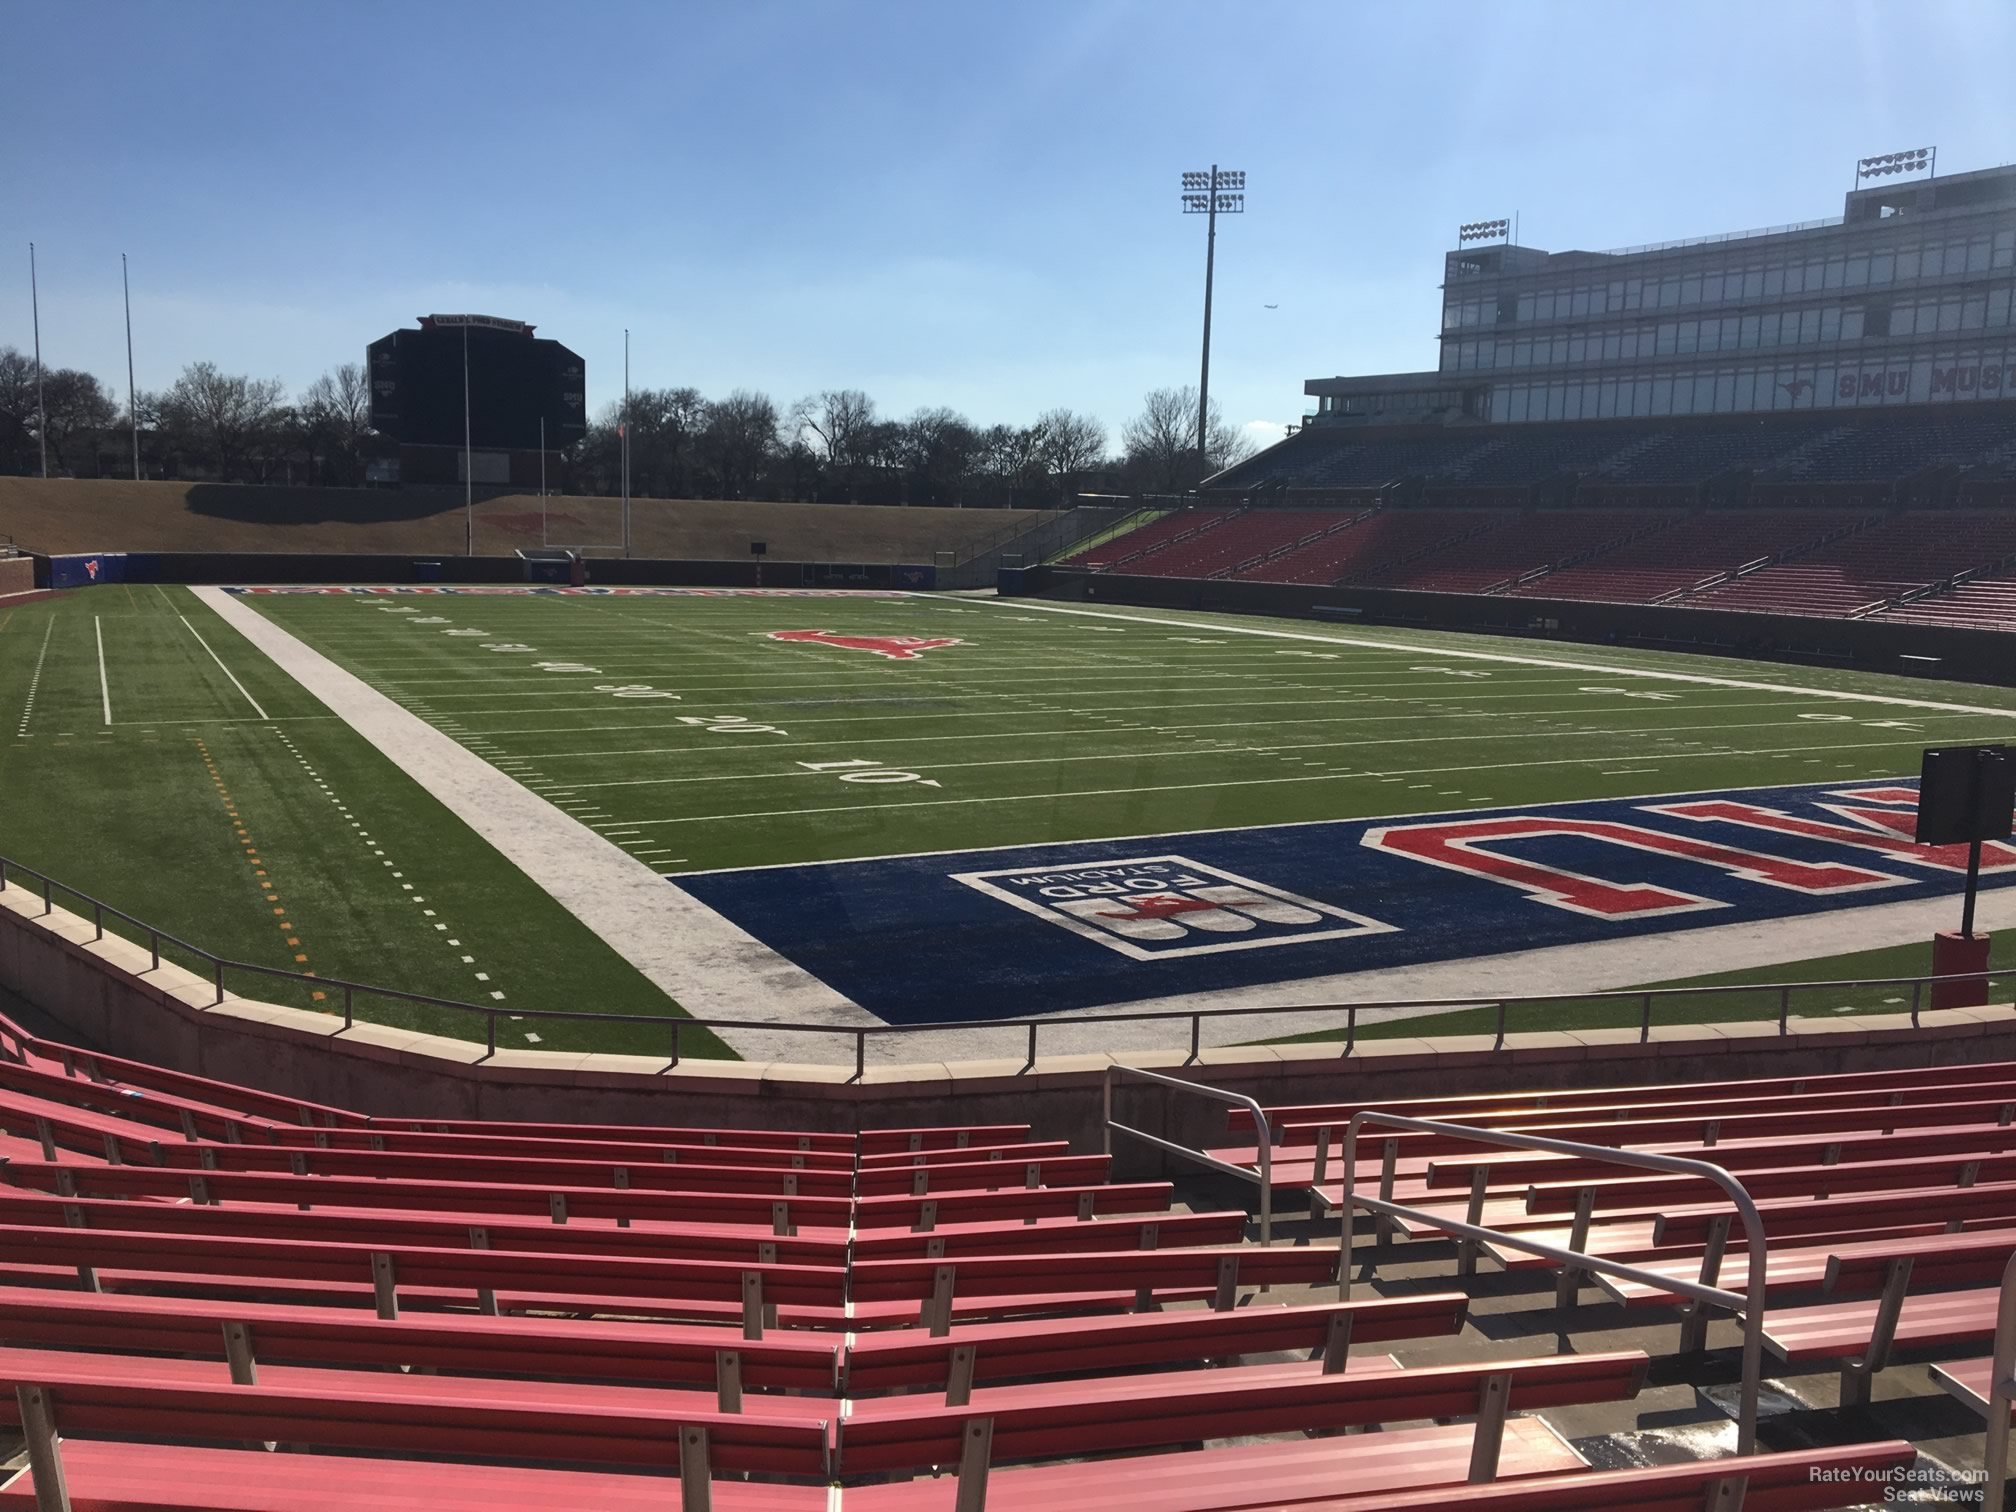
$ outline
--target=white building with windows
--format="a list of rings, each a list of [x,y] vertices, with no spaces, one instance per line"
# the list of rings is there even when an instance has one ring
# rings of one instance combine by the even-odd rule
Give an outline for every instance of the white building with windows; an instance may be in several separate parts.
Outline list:
[[[1610,252],[1551,252],[1510,244],[1465,248],[1446,257],[1439,367],[1435,372],[1312,379],[1304,387],[1318,404],[1310,423],[1505,423],[1902,406],[2016,397],[2016,166],[1860,188],[1848,194],[1839,218]]]

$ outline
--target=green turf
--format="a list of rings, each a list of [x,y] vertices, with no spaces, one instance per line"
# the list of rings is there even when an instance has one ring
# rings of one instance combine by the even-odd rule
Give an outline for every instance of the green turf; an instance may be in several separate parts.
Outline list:
[[[720,868],[1914,773],[1925,744],[2005,740],[2016,730],[2016,691],[1677,654],[1146,610],[1081,612],[944,597],[633,597],[312,594],[244,600],[665,875]],[[675,1014],[664,995],[184,590],[111,586],[0,612],[0,850],[224,954],[318,971],[510,1005]],[[767,637],[790,628],[958,638],[912,662]],[[472,1024],[378,1003],[368,1015],[468,1035]],[[250,863],[215,781],[227,789],[265,867]],[[596,1047],[657,1049],[648,1036],[589,1035]],[[580,1042],[521,1023],[507,1032],[569,1047]],[[1884,704],[1881,697],[1964,704],[1959,712]],[[197,633],[244,683],[233,687]]]
[[[9,722],[0,741],[0,852],[212,953],[236,960],[473,1002],[551,1008],[591,1001],[614,1011],[658,1016],[677,1012],[657,989],[221,620],[183,590],[117,585],[0,612],[0,704]],[[357,997],[360,1018],[481,1039],[483,1020],[447,1009]],[[505,1039],[537,1031],[554,1048],[662,1049],[664,1033],[594,1031],[501,1023]],[[232,991],[296,1006],[338,1011],[342,993],[243,974],[229,978]],[[688,1032],[688,1053],[721,1053],[709,1036]],[[202,970],[202,962],[170,948],[169,959]]]
[[[388,608],[347,596],[271,597],[256,606],[428,720],[487,755],[665,872],[1768,784],[1913,774],[1925,743],[2004,739],[2016,728],[2016,692],[1656,655],[1461,638],[1483,650],[1767,682],[1761,690],[1669,683],[1551,667],[1434,659],[1456,639],[1402,631],[1364,634],[1399,650],[1241,635],[1251,623],[1194,616],[1098,618],[950,599],[402,598]],[[968,642],[907,661],[765,638],[767,631],[799,628],[956,637]],[[1821,686],[1964,703],[1997,712],[1955,714],[1828,700],[1799,689]],[[1285,622],[1297,635],[1347,637],[1303,622]],[[531,646],[527,652],[486,652],[484,643]],[[545,661],[593,671],[542,670]]]

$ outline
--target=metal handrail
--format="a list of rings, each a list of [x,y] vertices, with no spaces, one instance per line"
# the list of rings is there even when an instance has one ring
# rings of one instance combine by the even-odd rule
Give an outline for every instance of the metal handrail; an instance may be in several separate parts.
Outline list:
[[[162,945],[173,945],[202,961],[215,989],[211,1007],[224,1001],[227,973],[240,972],[298,983],[303,989],[342,992],[344,1029],[354,1028],[357,993],[484,1016],[488,1054],[495,1054],[498,1019],[627,1024],[658,1029],[670,1038],[669,1070],[681,1063],[681,1029],[762,1031],[852,1039],[855,1080],[865,1077],[868,1039],[986,1030],[1015,1035],[1025,1043],[1024,1072],[1035,1068],[1041,1030],[1066,1031],[1085,1025],[1162,1023],[1188,1026],[1187,1066],[1201,1059],[1203,1022],[1287,1014],[1340,1015],[1345,1038],[1339,1058],[1353,1056],[1361,1014],[1495,1008],[1494,1050],[1503,1048],[1514,1009],[1561,1003],[1633,1003],[1639,1007],[1639,1042],[1650,1042],[1654,1004],[1662,1000],[1748,993],[1775,994],[1778,1034],[1788,1033],[1792,993],[1881,987],[1910,988],[1912,1026],[1919,1027],[1927,987],[1968,982],[1990,983],[2016,973],[1991,969],[1942,975],[1493,996],[1460,995],[1444,997],[1080,1014],[1067,1017],[951,1020],[926,1024],[810,1024],[771,1019],[707,1018],[512,1007],[504,1008],[221,957],[1,854],[0,891],[7,890],[10,875],[28,876],[40,884],[44,915],[52,913],[57,890],[89,906],[98,940],[104,938],[106,916],[124,921],[148,937],[154,970],[160,967]]]
[[[1341,1295],[1349,1298],[1354,1209],[1361,1208],[1380,1216],[1409,1218],[1468,1240],[1500,1244],[1575,1268],[1596,1271],[1659,1287],[1693,1299],[1697,1309],[1711,1304],[1739,1313],[1745,1322],[1737,1455],[1754,1453],[1761,1379],[1766,1278],[1766,1244],[1762,1218],[1744,1186],[1725,1169],[1702,1161],[1414,1118],[1373,1110],[1360,1110],[1347,1127],[1343,1147],[1344,1177],[1339,1268]],[[1390,1197],[1364,1197],[1355,1191],[1357,1136],[1366,1122],[1403,1130],[1434,1133],[1501,1147],[1580,1156],[1611,1165],[1632,1165],[1671,1173],[1697,1176],[1718,1185],[1729,1196],[1744,1224],[1749,1252],[1747,1287],[1742,1295],[1703,1281],[1687,1281],[1597,1255],[1587,1254],[1390,1201]]]
[[[1251,1097],[1135,1067],[1115,1064],[1108,1067],[1103,1078],[1103,1141],[1105,1154],[1111,1156],[1114,1132],[1135,1138],[1174,1156],[1259,1186],[1260,1244],[1271,1245],[1273,1206],[1273,1187],[1271,1179],[1271,1147],[1274,1139],[1263,1107]],[[1229,1102],[1247,1108],[1254,1118],[1257,1134],[1257,1171],[1218,1159],[1202,1150],[1180,1144],[1117,1122],[1113,1117],[1113,1094],[1115,1078],[1123,1076],[1136,1078],[1208,1099],[1216,1106]]]

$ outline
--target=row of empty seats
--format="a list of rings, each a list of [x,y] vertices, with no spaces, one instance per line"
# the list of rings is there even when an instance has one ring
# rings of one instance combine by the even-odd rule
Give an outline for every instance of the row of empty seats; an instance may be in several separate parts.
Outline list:
[[[1511,583],[1527,573],[1540,572],[1560,561],[1594,554],[1664,528],[1677,517],[1652,511],[1546,511],[1515,517],[1503,525],[1456,544],[1409,568],[1398,570],[1382,579],[1390,585],[1424,591],[1474,593]]]
[[[1892,605],[1880,612],[1883,618],[1991,629],[2016,629],[2016,572],[2005,571],[1972,578],[1935,594],[1906,603]]]
[[[1668,525],[1584,562],[1563,568],[1513,590],[1524,595],[1599,602],[1648,603],[1685,591],[1765,557],[1798,550],[1827,537],[1854,528],[1865,517],[1851,512],[1818,510],[1780,511],[1707,511],[1672,520]]]
[[[1996,469],[2010,460],[2009,444],[2016,429],[2016,407],[2002,400],[1873,412],[1816,411],[1811,413],[1404,429],[1316,423],[1212,480],[1213,488],[1236,492],[1277,485],[1299,488],[1376,487],[1411,478],[1435,484],[1523,485],[1565,474],[1635,485],[1694,485],[1730,474],[1751,474],[1761,480],[1885,482],[1944,467]]]
[[[1699,606],[1840,617],[1870,610],[1963,572],[2016,558],[2016,511],[1904,511],[1815,548],[1689,597],[1687,602]]]
[[[855,1134],[371,1118],[37,1040],[0,1021],[0,1411],[28,1449],[0,1480],[0,1508],[312,1509],[655,1508],[744,1512],[1299,1508],[1660,1508],[1724,1498],[1739,1479],[1761,1506],[1848,1507],[1857,1478],[1910,1465],[1911,1446],[1894,1440],[1612,1472],[1595,1469],[1537,1413],[1633,1399],[1650,1363],[1635,1349],[1538,1356],[1514,1348],[1408,1366],[1384,1348],[1459,1335],[1468,1311],[1460,1291],[1341,1298],[1337,1243],[1246,1243],[1247,1213],[1188,1208],[1165,1181],[1110,1182],[1107,1161],[1011,1126],[874,1129]]]
[[[1389,587],[1456,593],[1507,592],[1533,598],[1628,603],[1673,602],[1688,606],[1839,617],[1878,612],[1903,619],[1997,628],[2016,627],[2016,509],[1909,510],[1883,514],[1864,509],[1671,510],[1633,509],[1514,510],[1421,508],[1315,509],[1256,507],[1241,510],[1182,508],[1080,557],[1079,566],[1151,576]]]

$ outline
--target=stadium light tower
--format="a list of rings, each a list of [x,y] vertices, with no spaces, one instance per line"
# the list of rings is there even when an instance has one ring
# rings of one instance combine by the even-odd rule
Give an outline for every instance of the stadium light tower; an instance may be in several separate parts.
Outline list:
[[[1215,223],[1218,215],[1244,213],[1245,171],[1223,170],[1214,164],[1208,171],[1187,171],[1182,174],[1184,214],[1204,214],[1207,218],[1207,254],[1197,436],[1199,484],[1208,473],[1208,389],[1215,244]]]

